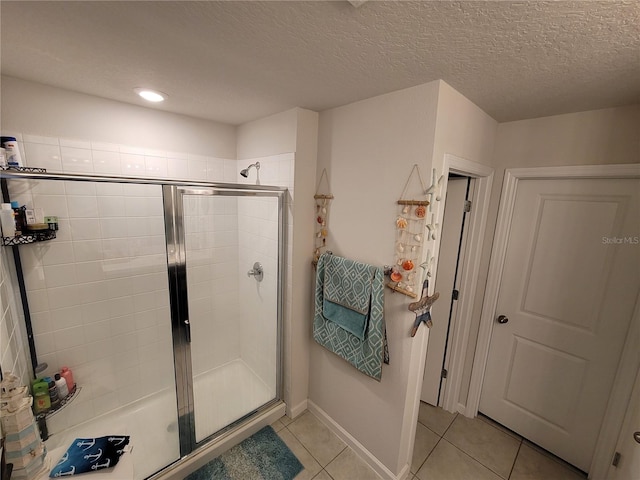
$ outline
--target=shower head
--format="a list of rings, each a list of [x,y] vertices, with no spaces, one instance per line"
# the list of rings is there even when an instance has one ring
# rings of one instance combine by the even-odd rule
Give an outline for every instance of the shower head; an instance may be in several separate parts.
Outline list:
[[[260,164],[261,163],[257,162],[254,164],[249,165],[246,169],[241,170],[240,175],[241,175],[246,178],[247,178],[249,174],[249,170],[253,167],[255,167],[257,171],[258,170],[260,169]]]

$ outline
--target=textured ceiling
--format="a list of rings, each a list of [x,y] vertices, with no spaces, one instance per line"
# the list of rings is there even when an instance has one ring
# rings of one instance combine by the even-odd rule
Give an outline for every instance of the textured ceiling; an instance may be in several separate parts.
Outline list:
[[[357,8],[347,1],[223,2],[152,1],[16,2],[3,0],[1,4],[1,67],[4,74],[121,101],[140,104],[131,89],[142,85],[166,92],[170,99],[156,108],[233,124],[237,124],[298,106],[318,111],[392,91],[442,78],[500,122],[640,102],[640,1],[511,1],[482,2],[417,1],[413,2],[368,1]]]

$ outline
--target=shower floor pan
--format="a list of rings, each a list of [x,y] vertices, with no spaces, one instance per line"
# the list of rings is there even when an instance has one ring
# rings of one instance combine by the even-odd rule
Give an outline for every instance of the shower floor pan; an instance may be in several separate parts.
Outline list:
[[[124,454],[117,466],[104,472],[93,472],[90,477],[98,480],[102,477],[121,480],[141,480],[149,477],[179,458],[179,442],[177,430],[175,391],[165,390],[50,436],[47,442],[49,469],[41,479],[48,478],[48,472],[58,461],[75,438],[87,438],[111,435],[129,435],[132,452]],[[197,436],[204,438],[218,431],[249,412],[273,399],[275,394],[242,360],[238,359],[222,366],[194,377],[194,391],[196,410]],[[72,415],[73,403],[66,409]]]

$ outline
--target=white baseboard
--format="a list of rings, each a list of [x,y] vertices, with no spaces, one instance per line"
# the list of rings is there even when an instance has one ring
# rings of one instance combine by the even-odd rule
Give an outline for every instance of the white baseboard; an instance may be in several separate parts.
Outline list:
[[[291,407],[287,404],[286,413],[286,414],[289,418],[294,419],[308,409],[308,401],[306,398],[305,400],[296,405]]]
[[[316,416],[334,433],[358,454],[358,456],[384,480],[405,480],[410,474],[410,465],[406,464],[397,475],[392,472],[383,464],[356,439],[333,419],[323,410],[309,399],[308,404],[308,410]]]

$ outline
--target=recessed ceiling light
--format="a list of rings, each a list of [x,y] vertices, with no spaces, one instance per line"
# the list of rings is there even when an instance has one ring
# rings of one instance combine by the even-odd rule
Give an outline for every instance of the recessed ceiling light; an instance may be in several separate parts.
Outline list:
[[[144,88],[135,88],[134,91],[141,97],[146,100],[150,102],[160,102],[164,101],[167,96],[166,94],[156,91]]]

